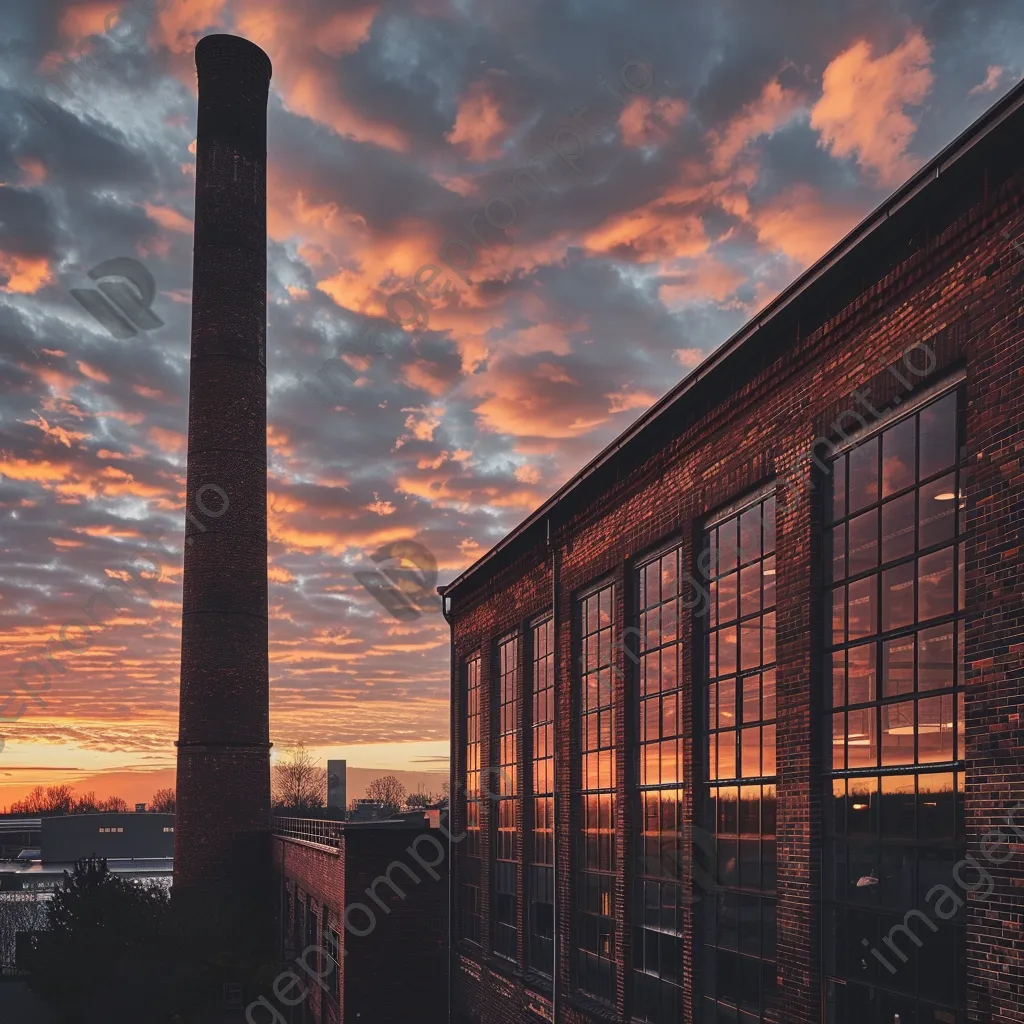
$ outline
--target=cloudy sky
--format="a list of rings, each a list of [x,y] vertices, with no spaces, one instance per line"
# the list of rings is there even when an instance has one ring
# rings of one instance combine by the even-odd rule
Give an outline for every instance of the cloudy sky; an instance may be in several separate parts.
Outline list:
[[[0,71],[0,694],[20,685],[18,667],[50,648],[52,681],[2,733],[0,793],[71,770],[171,766],[176,723],[195,158],[195,41],[207,32],[238,32],[262,46],[272,59],[268,172],[268,402],[272,738],[278,746],[299,740],[359,765],[440,768],[447,744],[447,627],[434,608],[408,622],[394,619],[355,579],[383,543],[412,539],[432,551],[443,583],[468,566],[1022,76],[1024,5],[1008,0],[642,0],[353,3],[323,0],[138,0],[137,6],[92,0],[6,0]],[[155,279],[157,327],[117,339],[71,293],[94,286],[86,271],[116,256],[140,260]],[[131,584],[136,601],[85,640],[83,606],[112,578]],[[391,300],[408,328],[380,327],[391,297],[417,285],[423,298]],[[316,380],[325,360],[344,355],[356,383],[333,371]]]

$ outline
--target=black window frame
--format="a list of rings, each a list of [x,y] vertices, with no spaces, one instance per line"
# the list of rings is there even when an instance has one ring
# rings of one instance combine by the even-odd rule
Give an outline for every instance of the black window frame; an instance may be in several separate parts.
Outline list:
[[[966,613],[963,579],[967,535],[965,486],[967,393],[963,372],[956,372],[916,394],[835,448],[821,474],[823,556],[820,589],[823,604],[820,725],[823,736],[822,942],[823,1018],[832,1024],[868,1024],[900,1018],[964,1024],[967,1009],[965,907],[948,918],[936,914],[926,895],[934,884],[946,886],[966,903],[966,894],[956,890],[954,867],[966,855],[963,644]],[[922,415],[950,400],[953,406],[952,462],[922,472]],[[946,549],[951,549],[948,612],[922,617],[920,612],[935,609],[934,598],[922,601],[922,583],[942,574],[921,572],[922,560],[932,568]],[[864,504],[850,505],[852,452],[858,450],[857,473],[874,447],[876,494]],[[873,629],[850,636],[850,581],[869,594],[874,588]],[[913,613],[908,621],[884,619],[885,581],[904,590],[903,574],[912,579]],[[830,619],[831,593],[844,590],[840,638],[835,633],[841,617]],[[913,510],[909,528],[884,510],[902,503]],[[913,432],[912,483],[899,456]],[[948,700],[950,758],[934,759],[944,746],[945,696]],[[874,542],[857,522],[875,517]],[[938,748],[922,748],[922,737],[937,731]],[[891,450],[904,478],[890,466],[887,477],[886,454]],[[954,501],[947,514],[927,501]],[[901,551],[899,538],[909,532],[911,544]],[[953,685],[934,685],[947,672]],[[909,727],[912,750],[901,742]],[[832,499],[844,502],[838,517]],[[843,756],[832,758],[839,739]],[[948,665],[941,650],[949,640]],[[948,527],[935,525],[948,516]]]
[[[631,800],[634,829],[633,867],[630,874],[632,921],[631,961],[629,968],[632,1019],[659,1024],[681,1020],[683,1001],[683,911],[682,866],[684,854],[683,808],[685,739],[683,724],[683,622],[690,605],[683,600],[684,569],[682,540],[676,538],[639,558],[631,571],[636,627],[626,631],[635,635],[626,655],[632,666],[629,688],[632,724],[631,766],[635,781]],[[666,625],[666,608],[673,621]],[[675,768],[665,777],[670,761]],[[668,744],[670,759],[663,757]]]
[[[483,729],[487,719],[483,705],[482,654],[478,649],[464,658],[460,667],[460,675],[465,712],[462,769],[463,778],[462,791],[463,826],[466,833],[465,845],[459,849],[458,859],[460,890],[460,938],[482,948],[484,935],[481,893],[482,875],[482,771]]]
[[[555,964],[554,926],[555,903],[554,882],[555,866],[554,862],[555,712],[555,639],[554,616],[549,610],[529,623],[529,703],[523,697],[523,712],[529,707],[530,736],[529,743],[529,770],[526,783],[529,805],[530,834],[524,843],[524,860],[527,876],[527,962],[529,969],[548,979],[553,979]],[[543,783],[538,783],[538,768],[543,765]],[[537,639],[542,629],[544,642]]]
[[[694,802],[701,804],[703,877],[710,890],[702,896],[695,956],[700,962],[697,1020],[735,1019],[747,1022],[767,1021],[776,996],[778,961],[777,934],[777,725],[775,623],[777,612],[776,596],[775,485],[773,481],[746,494],[706,518],[700,529],[698,565],[707,567],[708,601],[706,613],[695,620],[694,642],[700,652],[697,689],[701,786]],[[757,768],[745,770],[744,732],[757,729]],[[757,522],[758,553],[744,547],[750,540],[750,524]],[[757,645],[747,645],[756,624]],[[756,657],[747,662],[749,648],[755,646]],[[734,639],[735,651],[724,657]]]
[[[519,888],[517,881],[519,851],[518,816],[518,771],[521,752],[519,737],[522,685],[522,632],[518,630],[500,639],[495,646],[493,699],[492,704],[492,742],[497,753],[497,769],[492,772],[493,802],[492,853],[493,947],[495,954],[518,963],[518,914]]]
[[[612,1007],[616,1004],[619,946],[615,910],[618,866],[616,852],[617,813],[615,719],[614,652],[616,645],[618,582],[607,577],[577,594],[573,601],[574,656],[573,661],[573,767],[575,804],[572,867],[572,982],[574,989],[585,997]],[[588,765],[593,769],[598,785],[588,786]],[[597,702],[591,705],[589,691],[593,676]],[[594,652],[593,668],[584,668],[590,649]],[[602,686],[606,687],[607,702],[602,704]],[[600,622],[607,606],[607,623]],[[587,866],[590,860],[599,866]]]

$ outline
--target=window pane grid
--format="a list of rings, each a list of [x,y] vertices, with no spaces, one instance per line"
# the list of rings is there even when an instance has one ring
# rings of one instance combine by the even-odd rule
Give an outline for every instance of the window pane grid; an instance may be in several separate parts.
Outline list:
[[[708,528],[704,536],[710,583],[705,656],[705,733],[707,738],[705,816],[714,863],[707,866],[715,884],[702,909],[703,950],[702,975],[705,1019],[763,1021],[776,984],[776,723],[775,496],[770,494]]]
[[[527,845],[527,852],[531,862],[528,876],[530,941],[529,958],[531,967],[549,977],[553,975],[554,953],[554,825],[553,804],[554,782],[554,624],[550,617],[532,628],[532,740],[531,795],[533,803],[532,836]]]
[[[460,852],[461,900],[461,932],[462,938],[480,944],[482,932],[482,910],[480,896],[481,871],[480,866],[481,846],[480,833],[481,755],[481,691],[480,654],[475,654],[466,660],[463,669],[466,717],[464,805],[466,841]]]
[[[894,1019],[961,1023],[966,1006],[964,914],[951,898],[941,907],[926,898],[936,885],[949,886],[966,848],[963,799],[964,569],[965,502],[961,482],[962,387],[939,397],[833,460],[825,539],[826,598],[831,612],[824,667],[826,748],[832,752],[828,782],[833,794],[826,801],[823,886],[827,1020],[832,1024],[889,1024]]]
[[[514,961],[517,956],[517,901],[516,862],[518,857],[516,815],[517,738],[519,697],[519,636],[514,636],[499,645],[497,731],[499,773],[495,781],[498,798],[496,803],[495,886],[495,952]]]
[[[615,762],[612,667],[615,585],[611,584],[580,600],[580,651],[578,671],[580,722],[580,831],[576,838],[577,873],[575,895],[576,984],[585,994],[614,1004],[616,976],[614,915],[612,907],[616,866],[615,847]]]
[[[682,890],[680,880],[682,857],[682,736],[680,619],[682,580],[679,547],[638,569],[639,660],[636,685],[638,750],[639,822],[633,879],[633,1014],[636,1020],[661,1022],[678,1021],[681,1011],[682,959]]]

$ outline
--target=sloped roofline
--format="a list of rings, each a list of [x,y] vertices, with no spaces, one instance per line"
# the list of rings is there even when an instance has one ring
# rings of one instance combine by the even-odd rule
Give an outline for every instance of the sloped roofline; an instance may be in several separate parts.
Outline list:
[[[655,403],[499,542],[449,584],[438,589],[441,594],[449,596],[514,544],[524,534],[547,517],[582,484],[657,421],[684,401],[698,396],[702,385],[712,372],[742,349],[755,344],[765,328],[823,278],[839,271],[844,261],[895,214],[922,197],[923,193],[1024,105],[1024,84],[1023,80],[1015,86],[881,204],[823,256],[777,296],[761,311]]]

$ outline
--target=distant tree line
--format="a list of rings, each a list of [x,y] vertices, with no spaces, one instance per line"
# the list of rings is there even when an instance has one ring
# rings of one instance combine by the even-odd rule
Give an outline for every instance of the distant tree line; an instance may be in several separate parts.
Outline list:
[[[37,786],[23,800],[13,802],[6,813],[34,816],[107,812],[126,812],[131,810],[126,800],[118,796],[97,799],[94,791],[78,794],[68,785]],[[148,810],[161,813],[175,813],[175,789],[163,788],[156,792],[147,806]]]

